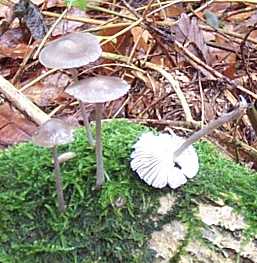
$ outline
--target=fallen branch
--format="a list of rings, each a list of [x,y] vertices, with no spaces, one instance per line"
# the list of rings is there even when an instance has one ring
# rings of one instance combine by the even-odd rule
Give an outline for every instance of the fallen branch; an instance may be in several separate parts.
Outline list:
[[[7,80],[1,76],[0,77],[0,91],[9,102],[19,110],[29,116],[31,120],[40,125],[46,121],[50,118],[46,113],[41,110],[34,104],[24,95],[18,90]]]

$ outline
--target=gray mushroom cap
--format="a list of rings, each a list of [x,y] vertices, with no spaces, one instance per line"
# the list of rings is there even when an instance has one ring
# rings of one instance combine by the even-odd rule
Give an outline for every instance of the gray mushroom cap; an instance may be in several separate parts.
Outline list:
[[[77,99],[81,101],[87,103],[103,103],[109,101],[115,100],[121,97],[127,93],[130,87],[130,85],[125,81],[118,77],[104,76],[97,76],[82,80],[68,87],[66,91],[68,94],[73,96]]]
[[[52,68],[67,69],[80,67],[96,61],[101,55],[102,51],[98,38],[94,35],[89,33],[74,32],[51,42],[44,48],[42,50],[39,55],[39,60],[45,67]]]
[[[70,125],[60,119],[52,118],[40,126],[38,130],[32,137],[32,142],[37,145],[49,148],[59,145],[66,144],[72,142],[74,138],[73,135],[73,130]]]

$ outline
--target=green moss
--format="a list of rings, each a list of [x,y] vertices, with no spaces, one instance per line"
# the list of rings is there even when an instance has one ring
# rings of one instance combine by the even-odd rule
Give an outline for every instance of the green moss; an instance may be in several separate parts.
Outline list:
[[[31,144],[22,144],[0,153],[0,262],[85,262],[151,262],[154,254],[147,247],[147,241],[151,232],[174,218],[181,219],[189,225],[189,237],[198,235],[201,224],[195,216],[197,200],[207,197],[216,198],[222,197],[228,203],[243,212],[251,226],[249,233],[254,233],[256,229],[257,215],[257,174],[252,172],[221,157],[212,145],[204,142],[197,145],[200,160],[200,171],[196,178],[177,191],[178,201],[175,207],[155,225],[151,220],[151,215],[156,214],[158,206],[158,197],[172,190],[169,189],[157,190],[149,187],[132,174],[129,168],[129,157],[132,145],[141,133],[150,129],[146,127],[124,121],[114,121],[103,124],[104,157],[105,168],[109,178],[101,191],[94,191],[95,179],[95,153],[84,140],[84,130],[78,129],[74,143],[60,148],[60,152],[70,150],[76,152],[77,157],[61,166],[64,188],[65,199],[68,206],[67,212],[63,215],[59,214],[56,204],[55,182],[52,172],[51,154],[47,149],[36,147]],[[117,205],[117,201],[121,201],[122,205]]]
[[[244,216],[250,227],[247,231],[248,234],[257,234],[257,173],[238,164],[226,158],[212,145],[206,142],[201,142],[196,145],[200,161],[200,169],[198,175],[192,183],[188,184],[183,187],[183,200],[180,204],[182,212],[186,207],[190,206],[192,212],[195,210],[198,199],[205,200],[209,198],[214,200],[223,199],[225,203],[233,207]],[[190,214],[181,212],[181,217],[187,221],[190,219],[186,216]],[[197,223],[192,216],[192,220],[195,224]]]

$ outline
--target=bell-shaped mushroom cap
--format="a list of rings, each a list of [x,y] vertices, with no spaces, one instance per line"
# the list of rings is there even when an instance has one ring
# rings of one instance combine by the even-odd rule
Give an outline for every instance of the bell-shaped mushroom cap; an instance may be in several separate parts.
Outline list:
[[[86,65],[97,60],[101,56],[102,50],[98,38],[92,34],[79,32],[74,32],[51,42],[40,52],[39,59],[40,63],[49,68],[55,68],[64,69],[75,68]]]
[[[32,142],[40,146],[47,147],[53,147],[57,145],[66,144],[72,142],[74,138],[73,137],[73,130],[70,125],[60,119],[52,118],[40,126],[38,130],[32,137]]]
[[[97,76],[82,80],[68,87],[66,91],[68,94],[73,96],[77,99],[87,103],[103,103],[109,101],[115,100],[121,97],[127,93],[130,87],[130,85],[125,81],[118,77],[106,76]]]
[[[188,147],[181,155],[174,160],[173,154],[184,141],[184,139],[174,134],[171,135],[167,134],[162,134],[156,135],[150,132],[141,135],[138,141],[133,145],[134,150],[131,155],[132,160],[131,165],[132,170],[137,172],[140,178],[150,185],[156,188],[162,188],[168,185],[173,189],[174,189],[186,183],[188,178],[194,177],[198,171],[198,158],[193,146]]]

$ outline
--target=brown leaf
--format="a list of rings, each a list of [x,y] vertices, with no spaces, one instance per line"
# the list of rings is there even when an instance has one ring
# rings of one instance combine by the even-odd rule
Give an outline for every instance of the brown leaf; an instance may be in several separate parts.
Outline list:
[[[6,103],[0,106],[0,144],[2,147],[28,140],[36,128],[36,125],[32,122],[28,120],[19,112],[14,109],[13,109]]]
[[[27,54],[31,48],[31,47],[26,44],[27,38],[28,35],[21,29],[19,28],[13,28],[15,29],[10,29],[0,36],[0,58],[6,57],[17,58],[23,58],[25,54]]]
[[[59,97],[63,95],[64,88],[65,88],[70,81],[70,78],[65,74],[63,74],[59,72],[50,75],[40,82],[29,88],[25,90],[24,94],[25,94],[34,102],[38,105],[43,107],[51,105],[57,101]]]
[[[135,27],[131,29],[131,33],[133,37],[134,43],[138,43],[137,47],[139,48],[137,49],[142,49],[146,52],[147,51],[149,46],[148,45],[147,43],[150,36],[149,32],[148,31],[143,29],[140,27]]]
[[[28,54],[31,47],[30,47],[25,44],[19,44],[14,48],[9,48],[1,46],[0,47],[0,58],[6,57],[17,58],[24,58],[25,55]]]
[[[201,29],[199,28],[197,20],[194,16],[191,21],[190,19],[184,12],[181,16],[177,25],[171,28],[171,29],[175,35],[175,39],[183,44],[186,42],[189,42],[189,49],[192,53],[201,58],[208,64],[210,65],[211,63],[210,55],[208,46],[206,45],[203,33]]]
[[[176,5],[173,5],[165,9],[166,15],[169,17],[176,17],[180,15],[184,12],[185,12],[184,8],[180,6]]]
[[[224,75],[231,79],[235,79],[236,75],[235,77],[236,71],[236,64],[234,63],[230,63],[232,64],[228,64],[223,72]]]
[[[122,54],[126,54],[130,46],[131,42],[131,33],[129,32],[126,33],[117,37],[116,42],[117,43],[109,42],[101,47],[104,48],[102,49],[106,52],[114,52]],[[123,29],[125,28],[125,26],[121,26],[119,27],[112,28],[101,30],[99,33],[99,35],[104,36],[112,36],[119,32]]]

